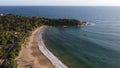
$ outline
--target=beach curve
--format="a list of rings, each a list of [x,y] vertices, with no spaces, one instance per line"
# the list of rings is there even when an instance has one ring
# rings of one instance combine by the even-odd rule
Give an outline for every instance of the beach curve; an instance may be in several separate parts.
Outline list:
[[[21,50],[18,57],[15,59],[17,62],[17,68],[31,68],[29,67],[34,68],[67,68],[67,66],[66,66],[56,57],[48,50],[43,42],[44,40],[42,38],[42,34],[45,29],[47,26],[41,26],[32,31],[29,37],[27,38],[26,39],[24,43],[23,45],[22,43]]]
[[[44,29],[39,31],[38,31],[37,35],[38,34],[36,38],[37,40],[40,51],[48,58],[55,67],[56,68],[69,68],[67,66],[63,64],[60,60],[47,49],[44,43],[44,40],[42,38],[42,34],[47,26],[44,26]]]

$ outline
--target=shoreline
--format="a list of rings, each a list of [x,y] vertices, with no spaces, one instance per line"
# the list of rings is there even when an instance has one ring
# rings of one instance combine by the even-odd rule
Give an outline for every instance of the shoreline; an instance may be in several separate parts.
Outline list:
[[[44,43],[44,40],[42,38],[42,34],[44,30],[40,31],[38,31],[37,35],[38,33],[38,37],[36,37],[40,51],[48,58],[55,67],[56,68],[69,68],[61,62],[56,56],[52,54],[53,53],[49,51],[46,47]],[[46,27],[47,27],[47,26],[46,25]]]
[[[34,29],[36,30],[31,31],[31,33],[29,37],[27,37],[24,44],[22,44],[20,54],[19,52],[19,56],[14,60],[16,60],[18,65],[17,64],[17,68],[31,68],[29,67],[34,68],[66,68],[68,67],[63,64],[62,63],[60,60],[59,61],[57,57],[56,57],[46,48],[44,42],[43,44],[42,34],[44,30],[47,26],[39,26],[41,27]]]

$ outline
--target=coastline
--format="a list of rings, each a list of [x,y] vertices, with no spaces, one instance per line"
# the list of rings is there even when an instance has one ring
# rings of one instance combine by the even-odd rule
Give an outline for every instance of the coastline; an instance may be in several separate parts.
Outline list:
[[[21,46],[21,50],[18,57],[14,60],[16,60],[18,65],[17,68],[30,68],[28,67],[37,68],[67,68],[67,66],[66,66],[56,57],[46,48],[44,42],[43,44],[42,34],[44,30],[47,26],[40,26],[40,27],[32,31],[30,36],[27,38],[26,37],[25,43]]]
[[[45,26],[40,26],[40,27],[32,31],[29,37],[27,38],[26,39],[24,44],[22,44],[20,54],[19,52],[19,56],[14,60],[16,60],[18,65],[17,64],[17,68],[55,68],[51,62],[46,58],[46,55],[45,57],[41,51],[40,51],[36,41],[36,38],[38,34],[37,34],[39,30],[41,32],[44,28],[45,30]]]

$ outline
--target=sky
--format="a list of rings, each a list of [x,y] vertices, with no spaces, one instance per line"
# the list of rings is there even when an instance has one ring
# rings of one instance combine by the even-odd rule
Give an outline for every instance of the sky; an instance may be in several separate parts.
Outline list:
[[[16,5],[21,6],[120,6],[120,0],[1,0],[0,2],[0,6],[10,6],[8,5],[13,6],[18,6]]]

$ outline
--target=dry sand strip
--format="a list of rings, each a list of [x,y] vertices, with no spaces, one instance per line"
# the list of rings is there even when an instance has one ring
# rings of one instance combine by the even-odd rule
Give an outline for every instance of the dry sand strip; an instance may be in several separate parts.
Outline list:
[[[44,30],[44,29],[40,31],[39,30],[37,34],[38,34],[36,38],[37,40],[40,51],[50,60],[55,67],[56,68],[67,68],[67,66],[62,63],[57,57],[52,54],[53,53],[49,51],[46,47],[44,43],[44,40],[42,38],[42,34]]]
[[[51,63],[49,59],[46,58],[46,55],[45,57],[41,51],[40,51],[38,46],[37,43],[36,39],[35,38],[38,32],[39,31],[43,31],[41,30],[45,29],[45,26],[41,26],[41,27],[36,29],[33,31],[32,31],[31,35],[27,38],[24,44],[22,45],[21,50],[19,54],[19,56],[14,60],[17,60],[18,67],[16,68],[55,68],[55,66]]]

